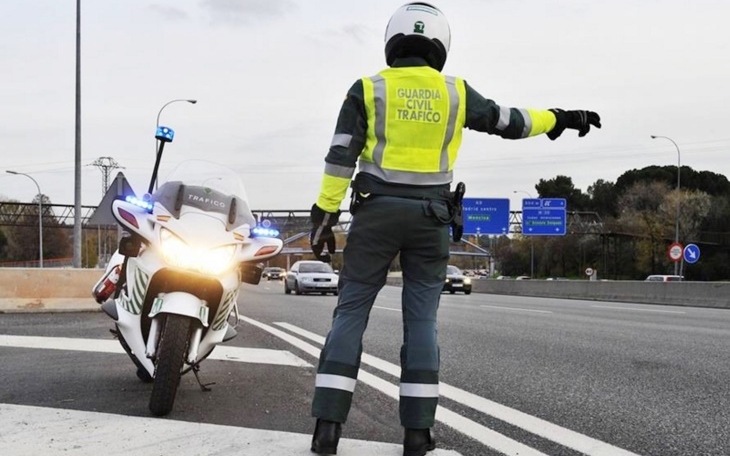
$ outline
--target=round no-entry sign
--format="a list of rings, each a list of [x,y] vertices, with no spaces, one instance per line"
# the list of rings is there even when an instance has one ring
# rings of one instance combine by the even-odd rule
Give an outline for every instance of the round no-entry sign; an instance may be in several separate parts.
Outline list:
[[[670,245],[668,251],[668,255],[670,259],[674,262],[678,262],[682,258],[683,254],[683,248],[682,244],[674,242]]]

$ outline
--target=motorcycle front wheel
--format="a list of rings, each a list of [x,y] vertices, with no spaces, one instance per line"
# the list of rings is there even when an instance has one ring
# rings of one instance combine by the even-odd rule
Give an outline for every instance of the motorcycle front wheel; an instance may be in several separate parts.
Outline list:
[[[154,416],[164,416],[171,412],[180,380],[189,340],[191,321],[189,317],[172,314],[167,314],[163,323],[155,363],[155,372],[152,391],[148,407]]]

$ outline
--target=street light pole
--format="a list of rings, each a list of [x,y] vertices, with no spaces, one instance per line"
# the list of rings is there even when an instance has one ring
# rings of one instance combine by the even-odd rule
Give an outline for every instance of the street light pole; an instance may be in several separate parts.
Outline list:
[[[680,181],[681,161],[681,157],[680,150],[676,142],[669,137],[663,136],[651,135],[652,139],[662,138],[671,141],[674,145],[677,151],[678,160],[677,163],[677,202],[676,209],[675,232],[675,243],[679,243],[679,229],[680,207]],[[679,265],[677,261],[674,264],[674,275],[678,275],[678,269]]]
[[[17,175],[21,175],[29,178],[33,181],[37,188],[39,201],[38,200],[39,211],[39,215],[38,219],[39,225],[39,267],[43,269],[43,253],[42,218],[42,194],[38,182],[31,176],[27,174],[9,170],[5,171],[10,174]]]
[[[162,106],[158,112],[157,117],[156,123],[156,127],[159,127],[160,117],[163,110],[169,105],[176,102],[187,102],[192,104],[196,104],[198,100],[194,99],[175,99],[170,101],[169,101]]]
[[[533,236],[530,236],[531,250],[530,269],[531,267],[530,278],[534,278],[534,243]],[[518,190],[514,190],[513,193],[524,193],[528,195],[528,197],[532,199],[533,197],[529,192]]]

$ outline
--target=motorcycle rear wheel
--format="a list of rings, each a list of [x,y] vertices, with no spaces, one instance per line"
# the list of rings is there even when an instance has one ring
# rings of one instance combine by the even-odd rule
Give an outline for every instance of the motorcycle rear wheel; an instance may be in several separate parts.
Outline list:
[[[189,340],[191,320],[187,317],[168,313],[165,317],[155,360],[155,372],[152,391],[148,407],[154,416],[164,416],[171,412],[180,380]]]

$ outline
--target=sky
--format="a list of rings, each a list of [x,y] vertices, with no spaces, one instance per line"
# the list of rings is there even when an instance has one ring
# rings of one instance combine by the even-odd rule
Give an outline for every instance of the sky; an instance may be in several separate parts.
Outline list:
[[[370,0],[361,3],[332,0],[81,0],[81,182],[82,205],[97,205],[103,196],[102,171],[91,163],[102,157],[112,157],[121,167],[110,174],[123,173],[138,194],[147,189],[155,158],[155,120],[176,130],[175,142],[166,146],[161,167],[162,177],[183,159],[206,159],[231,167],[243,177],[252,209],[307,210],[317,198],[326,155],[344,95],[355,80],[385,69],[383,36],[388,19],[404,0]],[[726,0],[615,0],[608,2],[577,0],[441,0],[435,3],[449,20],[453,40],[443,73],[462,77],[483,96],[507,107],[585,109],[599,112],[604,126],[581,139],[570,129],[554,142],[543,136],[514,141],[466,130],[454,172],[455,182],[465,181],[468,198],[509,198],[511,210],[519,210],[522,197],[537,196],[536,183],[565,174],[584,192],[599,179],[613,182],[627,170],[678,164],[730,176],[730,129],[724,124],[730,104],[730,3]],[[0,169],[30,174],[54,204],[74,204],[75,134],[75,0],[7,0],[0,3]],[[38,191],[28,178],[0,172],[0,198],[30,202]],[[174,99],[197,99],[197,104],[171,103],[160,113],[162,106]]]

